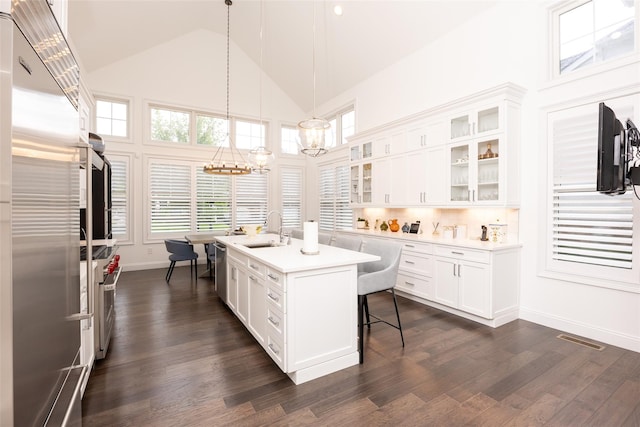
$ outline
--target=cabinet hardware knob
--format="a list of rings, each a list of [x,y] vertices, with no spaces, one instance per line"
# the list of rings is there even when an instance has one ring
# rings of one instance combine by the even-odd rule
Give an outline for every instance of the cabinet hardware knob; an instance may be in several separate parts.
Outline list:
[[[464,255],[464,253],[462,252],[453,251],[450,253],[454,254],[459,255]]]
[[[405,260],[405,263],[409,264],[413,264],[411,265],[415,264],[415,262],[407,260]]]
[[[272,317],[268,317],[268,320],[275,326],[279,326],[279,321],[275,321]]]
[[[279,277],[276,276],[270,273],[267,276],[271,279],[277,282],[278,280],[279,282]]]
[[[411,286],[415,286],[415,284],[411,282],[405,281],[405,284]]]
[[[268,293],[267,296],[274,301],[277,302],[279,301],[279,297],[275,296],[274,296],[270,293]]]

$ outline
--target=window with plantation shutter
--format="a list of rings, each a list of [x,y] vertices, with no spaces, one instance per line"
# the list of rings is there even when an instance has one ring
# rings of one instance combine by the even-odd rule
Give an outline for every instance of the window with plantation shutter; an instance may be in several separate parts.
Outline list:
[[[196,228],[198,232],[203,232],[219,230],[229,230],[232,226],[232,205],[231,176],[213,175],[204,173],[200,167],[196,171]]]
[[[150,229],[151,233],[187,232],[191,230],[191,167],[187,164],[176,164],[176,162],[167,163],[153,162],[150,166],[149,177]]]
[[[240,226],[248,224],[263,224],[266,218],[268,203],[268,175],[264,174],[249,174],[251,175],[236,176],[235,179],[236,225]]]
[[[625,195],[609,196],[596,192],[597,160],[597,150],[598,102],[553,113],[549,117],[549,133],[552,159],[551,200],[550,266],[552,270],[577,276],[623,280],[634,267],[634,246],[633,223],[634,214],[633,191],[628,191]],[[614,109],[619,118],[633,117],[632,104],[618,100]]]
[[[343,229],[350,229],[353,225],[353,212],[349,205],[349,166],[331,166],[320,169],[319,191],[320,199],[320,208],[319,229],[329,231]]]
[[[282,205],[281,209],[282,215],[282,226],[285,228],[298,228],[302,226],[302,193],[303,177],[301,169],[285,168],[281,168],[281,191]]]
[[[130,220],[129,209],[130,204],[129,199],[128,183],[129,177],[129,156],[109,155],[112,174],[111,186],[112,194],[112,231],[114,236],[120,242],[126,242],[131,240],[129,229]]]

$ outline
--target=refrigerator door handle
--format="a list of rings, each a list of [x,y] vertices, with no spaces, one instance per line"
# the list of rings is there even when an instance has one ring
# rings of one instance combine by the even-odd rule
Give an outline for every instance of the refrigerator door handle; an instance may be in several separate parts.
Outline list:
[[[91,319],[93,318],[93,313],[75,313],[66,317],[66,320],[71,321],[79,321]]]

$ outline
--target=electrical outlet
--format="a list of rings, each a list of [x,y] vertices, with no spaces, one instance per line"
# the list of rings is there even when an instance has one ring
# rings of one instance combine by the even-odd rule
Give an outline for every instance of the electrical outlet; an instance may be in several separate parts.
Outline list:
[[[147,255],[152,255],[153,253],[153,248],[148,248],[147,253],[149,254]]]

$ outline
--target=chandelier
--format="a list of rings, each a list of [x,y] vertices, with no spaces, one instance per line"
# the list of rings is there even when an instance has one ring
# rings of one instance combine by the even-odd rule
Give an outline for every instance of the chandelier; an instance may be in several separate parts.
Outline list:
[[[316,117],[316,66],[315,61],[316,31],[316,15],[315,0],[313,0],[313,91],[313,114],[312,118],[304,120],[298,123],[300,151],[305,154],[312,157],[317,157],[327,153],[328,151],[325,147],[325,134],[331,127],[330,123],[324,119]]]
[[[224,143],[218,147],[211,161],[203,166],[204,173],[219,175],[243,175],[250,174],[252,170],[249,163],[245,159],[241,152],[235,147],[235,143],[230,136],[229,90],[230,72],[229,48],[230,42],[230,7],[232,4],[232,0],[224,0],[227,7],[227,45],[226,50],[227,54],[226,85],[226,107],[227,135]],[[229,154],[226,153],[226,146],[229,146]]]

